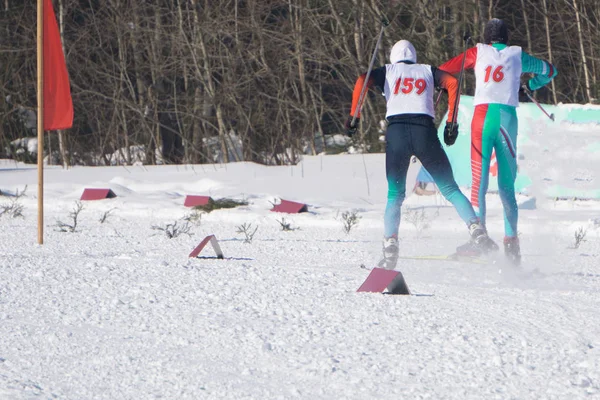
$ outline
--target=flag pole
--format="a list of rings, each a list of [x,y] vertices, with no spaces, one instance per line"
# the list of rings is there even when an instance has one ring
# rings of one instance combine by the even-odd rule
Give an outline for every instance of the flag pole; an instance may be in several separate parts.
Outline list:
[[[44,219],[43,200],[43,183],[44,177],[43,173],[44,125],[44,94],[43,87],[44,83],[43,76],[43,61],[44,11],[44,0],[37,0],[37,105],[38,109],[37,116],[38,155],[37,159],[38,169],[38,244],[43,244],[43,223]]]

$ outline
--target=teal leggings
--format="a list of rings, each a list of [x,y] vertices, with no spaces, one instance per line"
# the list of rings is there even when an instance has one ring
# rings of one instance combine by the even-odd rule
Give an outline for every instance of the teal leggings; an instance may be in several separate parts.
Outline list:
[[[499,195],[504,209],[504,217],[505,237],[517,237],[518,209],[515,194],[514,184],[517,172],[517,152],[516,145],[517,141],[518,123],[515,107],[498,104],[482,104],[476,106],[471,126],[471,158],[472,180],[471,203],[475,208],[482,224],[486,222],[486,206],[485,197],[488,189],[490,166],[493,151],[495,151]]]

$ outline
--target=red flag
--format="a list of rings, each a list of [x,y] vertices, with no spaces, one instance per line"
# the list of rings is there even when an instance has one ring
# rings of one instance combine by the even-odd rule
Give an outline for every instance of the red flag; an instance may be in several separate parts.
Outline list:
[[[44,130],[53,130],[66,129],[72,127],[73,117],[73,109],[69,79],[57,23],[51,0],[44,0],[44,16],[43,49],[44,54],[43,67],[43,74],[44,84],[43,88],[44,98]]]

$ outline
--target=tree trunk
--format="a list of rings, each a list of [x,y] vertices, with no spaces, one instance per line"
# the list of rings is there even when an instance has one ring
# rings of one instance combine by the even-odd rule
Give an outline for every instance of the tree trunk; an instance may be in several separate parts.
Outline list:
[[[294,7],[291,0],[288,0],[288,4],[293,23],[294,37],[294,43],[298,75],[300,86],[299,101],[301,105],[301,109],[304,114],[306,125],[304,125],[304,132],[308,133],[309,144],[313,155],[317,154],[314,145],[314,131],[313,126],[309,121],[308,89],[307,88],[303,47],[303,32],[301,12],[305,11],[305,6],[304,2]]]
[[[575,12],[579,42],[580,52],[583,68],[585,86],[585,90],[587,98],[587,101],[591,103],[593,99],[591,92],[590,81],[588,71],[588,67],[584,44],[579,10],[578,8],[577,1],[573,0],[573,5]]]
[[[121,119],[121,126],[123,130],[123,142],[125,154],[124,155],[126,164],[131,165],[132,161],[131,149],[129,144],[129,140],[127,118],[123,101],[116,102],[114,107],[118,107]],[[125,80],[126,61],[125,54],[126,51],[123,46],[121,34],[117,36],[118,50],[118,54],[120,66],[119,75],[119,96],[123,99]]]
[[[344,38],[348,37],[346,29],[346,25],[341,20],[339,11],[335,9],[336,2],[332,0],[328,0],[329,6],[332,12],[331,13],[336,22],[336,27],[340,32],[340,37]],[[353,53],[351,51],[345,40],[341,42],[341,45],[345,51],[345,53],[349,55]]]
[[[362,7],[360,7],[357,0],[353,0],[354,7],[353,7],[357,14],[355,18],[354,35],[353,33],[356,51],[358,63],[362,68],[363,62],[362,30],[363,22],[363,16]]]
[[[316,139],[318,135],[323,141],[322,145],[323,147],[322,151],[326,150],[326,142],[323,135],[323,129],[321,125],[321,115],[323,114],[322,105],[319,111],[319,104],[323,105],[323,101],[318,102],[315,94],[311,87],[310,93],[315,117],[315,121],[317,126],[317,131],[310,137],[312,138],[311,143],[311,147],[314,155],[318,154],[316,143]]]
[[[211,58],[208,52],[205,40],[200,31],[196,38],[196,43],[200,50],[203,63],[202,67],[202,71],[198,70],[199,74],[203,75],[205,88],[208,95],[206,100],[210,100],[210,103],[206,103],[205,106],[208,104],[214,108],[217,119],[217,125],[219,141],[223,158],[223,162],[228,163],[229,161],[227,144],[225,136],[226,134],[225,126],[221,104],[216,101],[216,97],[217,89],[213,80],[212,74],[212,70],[210,62]],[[198,10],[195,6],[195,13],[199,22]],[[208,1],[206,1],[204,9],[208,8]],[[193,4],[196,2],[193,0]]]
[[[546,31],[546,36],[548,51],[548,61],[552,64],[552,48],[550,34],[550,28],[548,10],[547,4],[547,0],[542,0],[544,12],[545,27]],[[555,82],[553,79],[551,82],[553,100],[553,104],[558,104],[556,93]]]
[[[203,148],[202,133],[202,122],[199,118],[194,118],[192,130],[192,146],[188,146],[191,153],[190,156],[190,163],[199,163],[203,161],[199,150]],[[202,111],[202,91],[200,87],[196,87],[194,91],[193,110],[193,115],[196,116],[201,115]]]
[[[181,56],[181,70],[177,69],[175,74],[181,74],[183,82],[183,90],[186,95],[186,104],[185,111],[191,110],[191,116],[180,114],[179,109],[176,113],[179,129],[182,134],[183,152],[183,163],[198,163],[195,140],[195,137],[200,135],[197,128],[197,121],[196,94],[197,90],[190,94],[192,87],[189,79],[187,58]],[[177,0],[177,23],[179,30],[178,35],[174,36],[173,40],[174,44],[180,45],[189,41],[185,31],[184,26],[183,0]],[[178,110],[179,108],[179,103],[175,103]],[[175,84],[174,92],[178,90]],[[185,52],[185,48],[180,51]]]
[[[484,16],[485,14],[485,9],[483,0],[477,0],[477,6],[479,18],[479,24],[477,25],[478,31],[474,33],[480,36],[482,36],[484,31],[485,26],[487,22]]]
[[[597,69],[597,65],[598,59],[596,56],[594,45],[597,41],[591,40],[589,41],[590,53],[590,59],[591,67],[590,65],[592,80],[592,86],[596,89],[595,95],[600,96],[600,88],[598,88],[598,77],[599,73]],[[597,31],[593,28],[586,11],[584,11],[584,15],[588,23],[588,38],[594,37],[593,35],[597,34]],[[600,18],[600,2],[598,2],[598,12],[597,14]]]
[[[527,51],[530,55],[532,53],[531,46],[532,42],[528,16],[527,13],[525,5],[525,0],[521,0],[522,11],[524,22],[526,32],[527,44]]]
[[[162,34],[163,32],[161,21],[161,14],[162,10],[157,6],[154,11],[154,34],[151,46],[151,62],[150,67],[153,85],[160,81],[163,85],[161,94],[155,90],[152,91],[156,110],[154,114],[154,119],[151,123],[151,139],[152,159],[156,164],[156,154],[159,149],[162,155],[163,162],[173,162],[165,154],[164,148],[162,148],[161,143],[164,143],[165,138],[161,136],[161,125],[159,121],[159,117],[161,113],[171,113],[171,110],[165,110],[164,107],[171,102],[165,102],[164,97],[168,98],[171,94],[171,82],[169,81],[168,74],[164,72],[162,67],[163,63],[160,54]],[[173,131],[166,135],[169,139],[173,137]],[[172,141],[169,145],[173,145]]]
[[[140,18],[139,10],[134,9],[133,16],[133,28],[130,30],[132,51],[134,60],[134,72],[137,95],[137,99],[136,104],[142,114],[141,119],[141,125],[147,133],[141,137],[145,142],[145,158],[144,163],[152,165],[156,165],[155,150],[156,146],[154,137],[155,131],[152,127],[157,127],[156,123],[149,123],[150,116],[155,122],[157,118],[157,112],[156,107],[151,107],[155,103],[151,100],[149,95],[151,92],[144,83],[144,79],[142,71],[145,65],[141,52],[142,48],[139,43],[145,39],[139,40],[142,35],[142,22]],[[150,47],[151,58],[153,56],[154,42],[151,40]],[[146,107],[150,107],[151,114],[146,115]],[[159,35],[159,27],[154,27],[155,34]],[[156,80],[154,75],[152,75],[152,83],[155,84]]]

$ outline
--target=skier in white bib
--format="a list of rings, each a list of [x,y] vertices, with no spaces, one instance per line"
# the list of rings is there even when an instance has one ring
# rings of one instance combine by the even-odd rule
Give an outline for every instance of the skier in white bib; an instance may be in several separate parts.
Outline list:
[[[473,241],[483,252],[498,246],[490,240],[469,201],[460,190],[454,179],[451,166],[439,140],[434,122],[435,112],[433,98],[435,87],[442,87],[448,91],[450,116],[446,126],[446,131],[457,131],[459,126],[451,124],[458,83],[452,75],[426,64],[418,64],[416,50],[408,40],[400,40],[392,47],[389,64],[373,70],[366,83],[368,87],[375,86],[384,93],[387,104],[386,118],[388,122],[386,133],[386,175],[388,183],[387,203],[384,215],[384,257],[378,266],[388,269],[395,269],[398,257],[398,234],[401,217],[401,207],[405,198],[406,186],[406,176],[412,155],[416,156],[431,175],[443,196],[452,203],[467,226]],[[359,99],[366,77],[366,72],[358,78],[355,84],[350,115],[346,124],[347,134],[351,136],[357,131],[358,119],[352,124],[354,112],[360,109]]]
[[[459,74],[465,55],[465,69],[474,69],[476,81],[474,101],[475,108],[471,126],[471,158],[472,180],[471,202],[476,209],[483,225],[486,221],[486,207],[485,198],[488,187],[489,171],[492,151],[495,151],[498,169],[498,188],[504,211],[504,248],[506,257],[516,265],[520,264],[521,256],[519,239],[517,235],[518,211],[514,187],[517,171],[517,143],[518,123],[516,109],[519,103],[520,78],[522,73],[531,73],[536,75],[527,82],[527,88],[532,91],[539,89],[550,82],[557,74],[556,68],[550,63],[531,56],[517,46],[508,46],[508,29],[501,19],[492,19],[486,25],[484,32],[484,43],[480,43],[443,64],[439,68],[452,74]],[[448,139],[456,140],[457,132]]]

